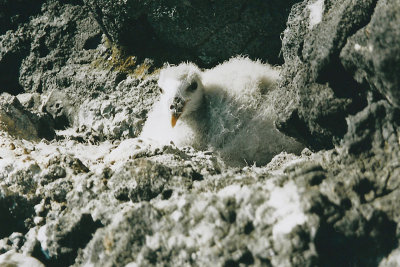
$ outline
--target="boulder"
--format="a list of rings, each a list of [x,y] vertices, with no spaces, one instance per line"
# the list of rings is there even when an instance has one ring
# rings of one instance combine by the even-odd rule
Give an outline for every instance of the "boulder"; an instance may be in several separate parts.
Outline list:
[[[30,140],[37,140],[41,138],[51,139],[54,138],[54,134],[53,123],[48,114],[41,112],[31,112],[20,103],[17,97],[5,93],[0,96],[0,129],[15,137]]]
[[[4,34],[8,30],[12,30],[16,28],[18,24],[26,22],[30,16],[37,14],[41,8],[41,4],[45,1],[41,0],[34,0],[32,1],[28,0],[0,0],[0,35]]]
[[[3,266],[10,266],[21,267],[25,266],[36,267],[44,267],[44,265],[38,260],[32,257],[18,253],[11,251],[7,252],[7,253],[0,255],[0,265]]]
[[[137,54],[144,56],[174,63],[189,59],[202,66],[209,66],[225,60],[237,54],[244,54],[254,58],[260,58],[274,64],[279,62],[280,41],[279,37],[284,28],[289,9],[297,0],[281,1],[263,1],[259,0],[250,2],[241,0],[228,1],[122,1],[85,0],[85,5],[89,8],[108,38],[115,43],[133,50]]]
[[[352,75],[346,71],[340,60],[340,54],[348,39],[356,32],[367,24],[370,20],[376,4],[376,0],[360,1],[352,1],[348,0],[334,1],[310,0],[297,4],[292,8],[282,40],[282,51],[285,62],[282,69],[282,76],[281,87],[283,91],[282,103],[278,103],[278,107],[281,111],[281,115],[277,122],[278,127],[283,131],[302,140],[314,149],[331,148],[337,144],[347,131],[346,117],[356,113],[364,108],[367,103],[367,89],[353,79]],[[381,28],[389,27],[388,24],[381,24]]]
[[[377,3],[371,18],[369,22],[350,36],[349,37],[346,44],[340,54],[340,58],[341,62],[345,68],[354,78],[358,82],[365,85],[369,91],[377,92],[387,99],[393,106],[400,107],[400,79],[398,74],[400,73],[400,29],[394,25],[400,23],[400,7],[398,2],[380,0]]]

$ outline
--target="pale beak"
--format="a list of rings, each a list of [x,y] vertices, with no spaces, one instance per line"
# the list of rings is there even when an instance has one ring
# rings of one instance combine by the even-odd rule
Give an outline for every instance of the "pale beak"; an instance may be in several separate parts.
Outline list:
[[[174,127],[175,127],[176,124],[181,115],[182,115],[186,102],[183,98],[179,97],[175,97],[177,98],[174,98],[173,102],[170,107],[171,115],[171,126]]]
[[[174,127],[176,125],[177,121],[181,115],[182,114],[172,114],[171,119],[171,126]]]

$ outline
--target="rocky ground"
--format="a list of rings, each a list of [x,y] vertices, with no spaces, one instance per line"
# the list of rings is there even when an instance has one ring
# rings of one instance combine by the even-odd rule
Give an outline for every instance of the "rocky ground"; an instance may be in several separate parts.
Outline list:
[[[344,266],[400,266],[400,177],[400,111],[400,27],[400,2],[383,0],[234,1],[184,1],[0,0],[0,177],[0,266]],[[197,151],[190,147],[178,148],[173,144],[161,147],[138,137],[148,113],[159,94],[156,84],[159,70],[166,61],[173,63],[188,59],[203,67],[211,66],[236,54],[245,54],[275,64],[282,63],[281,96],[274,101],[279,117],[275,124],[282,132],[297,139],[307,146],[300,155],[281,153],[265,166],[229,167],[213,151]]]

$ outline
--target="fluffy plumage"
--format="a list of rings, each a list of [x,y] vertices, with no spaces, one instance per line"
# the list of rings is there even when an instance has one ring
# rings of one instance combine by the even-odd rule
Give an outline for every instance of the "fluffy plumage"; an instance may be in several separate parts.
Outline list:
[[[279,95],[276,88],[276,83],[279,78],[279,71],[271,66],[242,57],[237,57],[223,63],[210,70],[201,71],[197,66],[191,63],[183,63],[177,66],[169,66],[161,71],[158,84],[162,91],[160,99],[154,106],[148,117],[140,137],[150,138],[162,144],[173,142],[178,146],[190,145],[198,149],[210,149],[219,153],[228,164],[238,166],[249,164],[263,165],[271,160],[273,156],[283,151],[290,152],[300,152],[303,146],[291,138],[284,135],[277,130],[274,125],[276,114],[273,108],[273,98]]]

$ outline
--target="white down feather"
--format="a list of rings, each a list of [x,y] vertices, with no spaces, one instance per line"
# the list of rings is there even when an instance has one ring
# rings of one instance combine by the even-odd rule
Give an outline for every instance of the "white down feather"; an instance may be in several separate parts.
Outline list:
[[[162,145],[172,142],[179,147],[189,145],[199,149],[210,149],[220,154],[227,164],[235,166],[242,166],[249,164],[265,165],[277,154],[283,151],[290,153],[299,153],[303,147],[300,143],[278,131],[274,124],[276,117],[273,102],[275,98],[280,96],[276,85],[279,78],[279,71],[269,65],[243,57],[235,57],[211,69],[202,71],[195,65],[191,63],[183,63],[177,66],[169,66],[161,71],[158,84],[163,91],[159,100],[152,109],[144,126],[141,137],[152,139]],[[187,102],[174,128],[172,127],[170,106],[176,96]],[[189,91],[189,87],[194,81],[198,85],[196,91]]]

